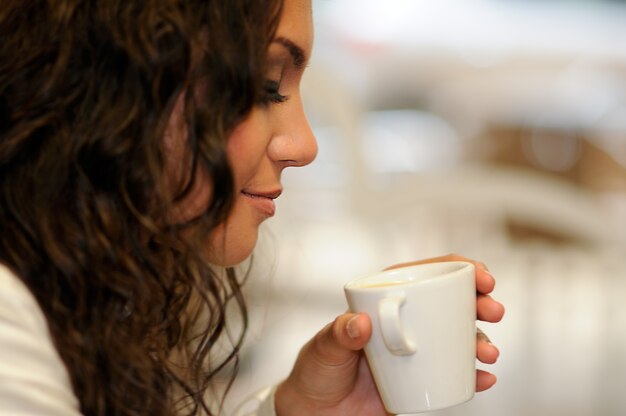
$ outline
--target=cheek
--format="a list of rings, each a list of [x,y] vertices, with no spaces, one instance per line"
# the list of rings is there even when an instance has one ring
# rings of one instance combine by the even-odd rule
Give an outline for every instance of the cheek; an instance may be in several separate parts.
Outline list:
[[[235,205],[226,222],[219,225],[210,235],[207,248],[207,260],[213,264],[226,267],[235,265],[243,261],[251,255],[256,245],[258,234],[258,230],[261,220],[251,213],[246,204],[241,203],[241,200],[236,200]]]
[[[237,189],[240,189],[246,177],[250,175],[251,171],[251,162],[249,152],[247,151],[243,137],[236,137],[244,132],[235,132],[229,142],[227,149],[228,156]]]
[[[231,266],[239,263],[247,258],[253,251],[257,241],[259,225],[265,218],[243,200],[239,191],[259,179],[271,134],[269,126],[267,110],[261,109],[254,109],[248,117],[234,129],[228,140],[227,151],[235,181],[236,188],[234,205],[225,223],[217,227],[209,237],[207,257],[211,263],[223,266]]]
[[[241,188],[247,181],[253,177],[263,157],[266,153],[270,136],[269,124],[267,118],[263,110],[255,109],[245,120],[236,127],[229,138],[227,149],[229,159],[237,187]]]
[[[207,173],[198,168],[193,185],[185,197],[174,205],[171,215],[170,223],[182,223],[190,220],[200,215],[206,210],[210,203],[212,196],[212,185]]]

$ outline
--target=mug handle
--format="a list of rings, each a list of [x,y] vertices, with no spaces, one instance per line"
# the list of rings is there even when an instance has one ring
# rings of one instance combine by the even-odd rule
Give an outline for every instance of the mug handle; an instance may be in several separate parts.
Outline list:
[[[380,300],[378,309],[380,325],[383,341],[390,352],[395,355],[413,355],[416,351],[416,347],[414,342],[406,339],[400,320],[399,313],[400,308],[404,303],[406,298],[404,294],[393,294],[395,295],[384,298]]]

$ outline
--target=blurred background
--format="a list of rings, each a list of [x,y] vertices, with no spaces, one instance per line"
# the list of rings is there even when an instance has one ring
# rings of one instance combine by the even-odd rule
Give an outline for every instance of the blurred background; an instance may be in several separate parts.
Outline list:
[[[303,85],[305,104],[320,147],[318,159],[310,167],[284,172],[285,192],[278,202],[277,216],[265,226],[247,287],[251,319],[249,335],[241,359],[240,375],[228,398],[234,404],[255,390],[287,377],[300,347],[324,325],[346,309],[342,286],[349,280],[396,263],[454,252],[486,262],[498,281],[494,296],[505,304],[508,313],[500,324],[481,324],[501,351],[500,361],[489,368],[499,376],[498,385],[464,405],[432,414],[474,416],[617,416],[626,414],[626,201],[626,1],[452,0],[314,0],[316,46]]]

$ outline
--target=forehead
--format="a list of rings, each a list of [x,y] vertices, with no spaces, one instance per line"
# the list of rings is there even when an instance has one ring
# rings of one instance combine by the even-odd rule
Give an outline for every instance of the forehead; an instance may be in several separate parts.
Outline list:
[[[313,39],[313,32],[312,11],[311,0],[285,0],[281,17],[276,33],[276,37],[280,37],[288,39],[298,45],[309,55],[312,47]]]

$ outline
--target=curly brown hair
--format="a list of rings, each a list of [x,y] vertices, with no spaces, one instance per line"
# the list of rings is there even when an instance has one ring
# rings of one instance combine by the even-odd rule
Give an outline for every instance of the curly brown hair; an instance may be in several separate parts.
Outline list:
[[[207,390],[220,371],[234,365],[247,320],[240,282],[230,268],[223,274],[212,268],[201,253],[208,234],[226,218],[233,202],[234,184],[226,153],[227,136],[252,108],[266,100],[264,74],[266,53],[280,17],[282,0],[12,0],[0,2],[0,257],[29,287],[46,315],[53,340],[67,368],[84,415],[133,415],[210,414],[219,397],[209,397]],[[185,178],[173,192],[165,176],[166,154],[163,138],[176,100],[184,96],[185,145],[191,159]],[[212,180],[212,199],[202,214],[182,224],[167,225],[168,211],[189,193],[199,168]],[[229,327],[226,309],[232,303],[240,312],[244,330],[233,338],[224,357],[216,356],[216,346]]]

